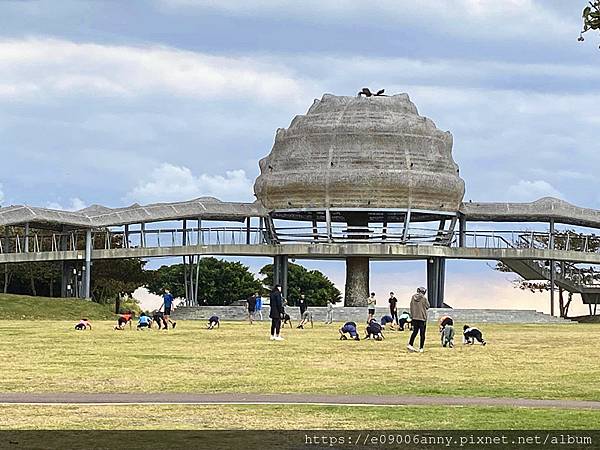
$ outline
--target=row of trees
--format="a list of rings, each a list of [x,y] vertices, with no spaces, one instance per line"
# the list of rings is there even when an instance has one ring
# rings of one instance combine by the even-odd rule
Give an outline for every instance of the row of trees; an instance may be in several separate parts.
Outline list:
[[[150,292],[161,295],[167,288],[177,297],[185,297],[184,265],[180,264],[161,267],[155,270],[145,269],[145,261],[135,258],[116,260],[99,260],[93,262],[91,275],[92,283],[91,288],[93,300],[100,303],[113,303],[116,297],[131,295],[139,286],[146,286]],[[273,282],[273,265],[266,265],[260,271],[260,277],[255,276],[247,267],[239,262],[231,262],[209,257],[200,259],[198,271],[198,299],[206,305],[227,305],[257,292],[265,296]],[[0,278],[3,291],[16,294],[50,296],[60,296],[61,290],[62,263],[58,262],[16,264],[4,266],[5,276]],[[289,300],[295,303],[303,292],[313,305],[325,305],[327,300],[338,303],[341,299],[341,293],[324,274],[316,270],[308,270],[299,264],[289,264],[288,272]]]

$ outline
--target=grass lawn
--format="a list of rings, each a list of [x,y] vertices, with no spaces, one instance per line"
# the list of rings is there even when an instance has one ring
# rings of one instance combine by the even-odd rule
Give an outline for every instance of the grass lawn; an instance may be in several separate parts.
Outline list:
[[[455,349],[441,349],[435,325],[428,328],[428,344],[424,354],[408,354],[405,348],[408,332],[388,332],[386,341],[338,341],[337,325],[316,324],[314,329],[285,329],[283,342],[270,342],[268,322],[254,324],[226,322],[218,330],[206,331],[204,322],[180,321],[176,329],[167,331],[113,331],[113,321],[93,321],[94,331],[76,332],[73,328],[75,321],[36,321],[0,321],[0,340],[5,343],[0,349],[0,392],[117,392],[126,397],[128,392],[185,392],[302,393],[510,397],[517,398],[600,400],[599,325],[482,325],[487,347],[458,345]],[[113,426],[140,428],[264,428],[274,417],[282,427],[323,428],[391,427],[436,428],[596,428],[600,420],[600,411],[482,407],[338,407],[301,406],[82,406],[3,406],[10,414],[0,414],[0,428],[109,428]]]
[[[55,405],[49,406],[0,406],[0,429],[104,429],[108,430],[129,429],[330,429],[543,429],[597,429],[600,418],[600,411],[488,407],[412,407],[400,406],[388,407],[306,406],[302,405],[244,406],[155,405],[133,406],[126,405],[104,406]]]
[[[109,320],[115,317],[111,310],[111,306],[96,303],[79,299],[70,299],[39,297],[35,297],[22,295],[0,294],[0,318],[14,320],[26,320],[30,319],[39,320],[45,320],[54,318],[58,320],[79,319],[84,317],[95,320]]]

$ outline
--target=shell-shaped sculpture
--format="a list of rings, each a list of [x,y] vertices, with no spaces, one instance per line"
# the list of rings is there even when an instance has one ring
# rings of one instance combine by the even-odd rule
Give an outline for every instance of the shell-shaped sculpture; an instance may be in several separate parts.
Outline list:
[[[406,94],[389,96],[353,97],[325,94],[321,100],[316,100],[305,115],[296,116],[288,129],[278,129],[271,153],[259,162],[261,173],[254,185],[256,196],[268,210],[284,210],[310,208],[350,208],[354,209],[408,208],[435,211],[458,211],[464,194],[464,181],[459,177],[458,168],[452,157],[453,138],[450,132],[441,132],[430,119],[418,115],[417,109]]]

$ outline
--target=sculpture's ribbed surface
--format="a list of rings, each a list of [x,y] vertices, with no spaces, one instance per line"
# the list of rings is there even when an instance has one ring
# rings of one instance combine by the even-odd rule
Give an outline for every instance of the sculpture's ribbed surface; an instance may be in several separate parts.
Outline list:
[[[383,97],[348,97],[325,94],[321,100],[316,100],[306,115],[295,117],[288,129],[278,129],[271,154],[260,161],[261,174],[255,182],[255,194],[268,210],[304,208],[408,208],[441,211],[458,211],[464,194],[464,183],[458,174],[458,167],[452,158],[452,134],[438,130],[432,121],[419,115],[415,106],[406,94]]]

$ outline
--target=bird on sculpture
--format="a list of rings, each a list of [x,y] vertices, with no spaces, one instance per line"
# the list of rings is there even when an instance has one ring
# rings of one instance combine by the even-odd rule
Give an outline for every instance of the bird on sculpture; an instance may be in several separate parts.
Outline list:
[[[372,93],[369,88],[363,88],[362,90],[358,92],[358,97],[360,97],[363,95],[367,97],[376,96],[383,96],[385,89],[381,89],[375,93]]]

